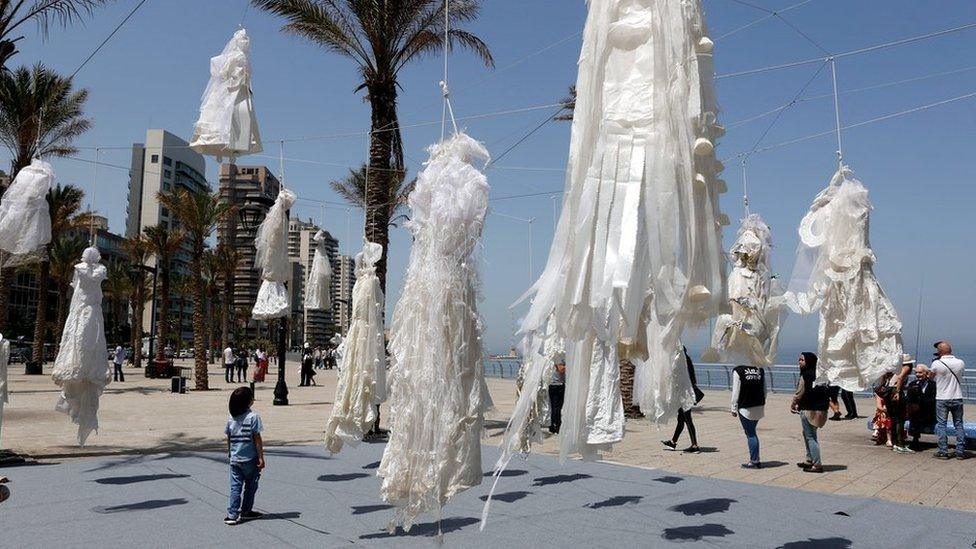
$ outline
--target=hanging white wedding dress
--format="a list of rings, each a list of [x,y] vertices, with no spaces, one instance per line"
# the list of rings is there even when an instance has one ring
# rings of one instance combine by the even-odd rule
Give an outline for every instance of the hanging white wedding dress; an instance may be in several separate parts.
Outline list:
[[[21,169],[0,200],[0,249],[14,255],[21,255],[42,250],[51,240],[51,221],[46,195],[54,184],[55,174],[50,164],[39,159],[33,159],[30,165]]]
[[[210,59],[210,79],[202,98],[199,118],[195,125],[190,147],[198,153],[216,157],[219,163],[226,155],[233,163],[237,156],[262,152],[262,146],[250,91],[251,68],[249,60],[250,40],[245,29],[237,30],[220,55]]]
[[[275,201],[258,229],[255,241],[255,268],[262,270],[262,282],[252,312],[252,317],[261,320],[285,317],[290,314],[290,297],[284,283],[291,279],[291,267],[288,257],[288,211],[297,199],[295,194],[282,186]]]
[[[770,262],[772,243],[770,229],[758,214],[750,214],[742,221],[737,238],[730,251],[733,262],[733,268],[728,281],[728,298],[732,314],[722,314],[717,319],[713,333],[711,347],[703,353],[702,361],[759,366],[772,366],[776,357],[777,343],[783,298],[775,291]]]
[[[383,310],[384,297],[376,272],[376,262],[382,257],[382,245],[366,241],[362,252],[356,255],[356,280],[352,293],[352,316],[346,340],[350,343],[343,353],[338,382],[331,414],[326,425],[325,445],[331,453],[339,453],[344,443],[356,446],[370,429],[376,418],[376,406],[386,400],[386,357],[384,341]]]
[[[819,193],[799,226],[800,244],[789,288],[785,296],[787,305],[799,315],[820,311],[820,324],[818,337],[818,378],[849,391],[864,391],[886,372],[896,370],[901,364],[903,351],[900,321],[892,303],[881,288],[873,272],[876,259],[869,242],[869,223],[872,206],[866,189],[845,165],[834,175],[828,187]]]
[[[563,208],[545,271],[526,295],[535,295],[522,328],[528,334],[542,331],[551,315],[558,334],[566,338],[567,370],[564,421],[560,437],[562,458],[577,452],[590,459],[623,437],[623,410],[619,387],[619,360],[628,359],[638,367],[656,370],[640,377],[647,382],[635,392],[642,411],[653,421],[664,421],[695,400],[685,370],[680,338],[685,324],[700,324],[718,312],[725,299],[724,259],[721,247],[721,230],[728,218],[718,210],[718,197],[727,187],[718,175],[724,168],[714,155],[715,141],[725,130],[715,122],[717,109],[712,82],[712,41],[707,38],[699,1],[591,0],[583,39]]]
[[[485,175],[473,164],[488,162],[488,154],[482,145],[462,132],[430,148],[430,157],[408,199],[412,218],[406,223],[414,238],[403,290],[394,312],[391,331],[390,410],[390,437],[377,474],[383,478],[381,494],[385,501],[397,507],[393,522],[408,530],[422,512],[439,510],[452,496],[482,482],[480,439],[484,413],[490,402],[482,368],[482,323],[476,309],[478,281],[476,264],[471,255],[480,238],[487,209],[488,184]]]
[[[306,283],[305,304],[305,309],[331,310],[331,291],[332,269],[326,246],[325,231],[319,230],[313,237],[316,246]]]
[[[98,428],[97,415],[100,395],[111,380],[104,329],[101,283],[107,278],[107,269],[100,262],[100,255],[96,247],[90,247],[84,250],[81,262],[75,265],[74,276],[72,283],[73,291],[58,353],[55,359],[52,378],[62,391],[56,406],[57,410],[68,414],[78,426],[78,444],[84,446],[89,434]]]
[[[10,342],[0,334],[0,435],[2,435],[3,415],[4,406],[9,400],[7,382],[8,384],[8,366],[10,355]],[[0,436],[0,442],[2,442],[2,436]],[[3,444],[0,444],[1,449]]]

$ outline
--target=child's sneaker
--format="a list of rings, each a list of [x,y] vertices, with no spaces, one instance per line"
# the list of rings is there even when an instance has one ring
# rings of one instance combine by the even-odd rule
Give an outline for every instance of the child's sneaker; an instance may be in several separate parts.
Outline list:
[[[241,523],[241,520],[238,516],[237,518],[228,516],[223,519],[224,523],[228,525],[236,525]]]

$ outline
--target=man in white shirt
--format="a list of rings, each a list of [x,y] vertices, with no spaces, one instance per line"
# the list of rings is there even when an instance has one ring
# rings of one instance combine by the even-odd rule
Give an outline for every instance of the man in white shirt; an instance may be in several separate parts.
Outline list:
[[[951,413],[955,430],[956,448],[955,458],[962,460],[966,459],[965,444],[965,435],[963,419],[963,397],[961,384],[965,367],[964,362],[953,355],[951,344],[947,341],[940,341],[934,344],[937,358],[932,362],[931,371],[936,383],[936,433],[938,437],[938,451],[934,456],[940,459],[949,459],[947,444],[948,440],[946,429],[948,415]]]
[[[114,372],[113,377],[113,381],[124,382],[123,364],[126,356],[124,348],[120,345],[116,347],[113,357]]]
[[[232,348],[229,344],[223,351],[223,364],[225,371],[225,381],[228,383],[233,383],[233,378],[234,368],[236,361],[236,357]]]

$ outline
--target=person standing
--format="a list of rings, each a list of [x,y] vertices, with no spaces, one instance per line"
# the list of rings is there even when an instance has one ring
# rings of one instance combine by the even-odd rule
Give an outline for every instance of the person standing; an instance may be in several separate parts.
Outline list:
[[[941,459],[949,459],[947,444],[948,438],[946,431],[946,427],[948,416],[952,416],[955,431],[956,448],[955,457],[961,460],[966,459],[964,422],[963,421],[963,399],[961,384],[965,368],[965,362],[953,355],[951,344],[947,341],[940,341],[934,344],[937,358],[932,363],[931,371],[936,383],[936,433],[938,437],[938,450],[934,457]]]
[[[229,410],[230,416],[225,427],[230,468],[230,489],[229,504],[224,523],[230,525],[238,524],[245,520],[260,518],[262,514],[252,510],[261,472],[265,466],[262,435],[263,425],[259,414],[250,409],[254,402],[253,393],[249,387],[241,387],[234,390],[229,399]]]
[[[697,433],[692,416],[692,408],[684,409],[682,408],[678,410],[677,423],[673,436],[670,440],[661,440],[662,444],[673,450],[676,449],[677,442],[686,425],[691,442],[691,445],[682,451],[686,453],[701,453],[697,437]],[[698,386],[693,362],[685,347],[682,347],[690,381],[695,397],[695,404],[697,404],[703,399],[704,394]]]
[[[247,382],[248,357],[247,349],[242,347],[239,351],[235,365],[236,369],[237,381],[238,383]]]
[[[313,373],[313,354],[310,347],[306,346],[303,350],[300,372],[300,382],[299,386],[308,386],[313,382],[312,377]]]
[[[858,417],[856,405],[853,393],[843,389],[838,386],[829,386],[830,392],[829,407],[832,414],[828,419],[832,421],[838,421],[842,419],[850,420]],[[846,413],[842,418],[840,411],[840,401],[843,401]]]
[[[891,388],[886,404],[887,413],[891,422],[892,450],[898,453],[914,453],[914,451],[906,447],[905,419],[905,397],[904,390],[907,380],[915,365],[915,360],[905,353],[902,357],[902,364],[892,377],[890,382]]]
[[[229,384],[233,382],[233,374],[236,361],[236,357],[234,351],[229,344],[223,351],[223,364],[225,371],[225,382]]]
[[[800,373],[795,393],[791,405],[791,412],[799,414],[806,450],[806,461],[796,464],[806,472],[815,473],[822,473],[823,469],[817,431],[826,424],[829,395],[826,386],[814,386],[818,358],[816,354],[809,352],[802,352],[798,360]]]
[[[916,448],[923,429],[934,426],[936,414],[936,385],[932,379],[930,370],[923,364],[918,364],[915,369],[915,378],[908,386],[906,393],[906,409],[910,422],[909,434],[912,438],[911,445]]]
[[[550,381],[548,389],[551,413],[551,419],[549,428],[549,432],[553,434],[559,434],[561,425],[561,415],[565,394],[565,387],[566,367],[564,355],[562,355],[555,360],[554,369]]]
[[[323,365],[323,360],[322,351],[320,347],[316,347],[314,353],[314,369],[322,369]]]
[[[113,360],[114,370],[113,381],[120,382],[124,382],[124,376],[123,367],[126,355],[125,350],[121,345],[118,345],[114,351]]]
[[[765,372],[763,368],[753,366],[739,365],[734,368],[732,378],[731,415],[739,419],[746,437],[749,451],[749,462],[741,465],[747,469],[758,469],[762,467],[760,459],[760,445],[756,430],[759,420],[763,417],[766,398]]]

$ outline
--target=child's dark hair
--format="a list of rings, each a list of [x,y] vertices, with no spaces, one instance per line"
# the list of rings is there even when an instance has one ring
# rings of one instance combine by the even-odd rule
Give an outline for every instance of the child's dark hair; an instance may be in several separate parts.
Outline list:
[[[232,417],[237,417],[247,412],[253,400],[253,393],[249,387],[239,387],[232,392],[229,401],[229,412]]]

